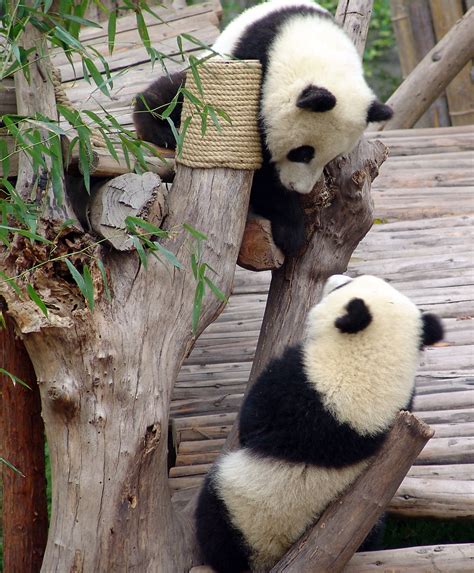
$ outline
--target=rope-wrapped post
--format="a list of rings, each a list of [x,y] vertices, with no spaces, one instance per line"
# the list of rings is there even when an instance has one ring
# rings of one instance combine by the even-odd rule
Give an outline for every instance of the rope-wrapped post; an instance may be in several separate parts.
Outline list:
[[[203,106],[194,104],[190,98],[184,97],[181,126],[187,125],[181,153],[176,156],[177,163],[196,169],[222,168],[242,171],[246,174],[245,179],[253,177],[253,171],[260,168],[262,164],[262,156],[258,120],[261,74],[261,65],[257,60],[244,61],[213,59],[198,68],[200,87],[193,73],[188,72],[186,80],[186,89],[204,104],[209,104],[216,110],[225,112],[221,115],[217,114],[219,124],[217,127],[210,114],[206,118],[203,129]],[[280,267],[284,259],[283,255],[273,242],[269,220],[253,215],[247,221],[238,260],[239,265],[252,270],[266,270]],[[225,178],[237,176],[232,172],[227,172]],[[234,204],[228,208],[235,209]]]

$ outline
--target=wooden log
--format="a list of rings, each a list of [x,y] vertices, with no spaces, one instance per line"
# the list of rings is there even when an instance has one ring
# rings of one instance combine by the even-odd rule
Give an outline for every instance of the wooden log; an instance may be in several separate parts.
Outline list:
[[[96,177],[113,177],[132,172],[134,168],[134,164],[130,165],[126,160],[122,152],[118,149],[116,150],[119,159],[118,163],[111,155],[107,148],[97,147],[93,147],[90,169],[91,176]],[[163,181],[170,182],[174,179],[174,153],[157,147],[157,158],[146,154],[146,163],[148,171],[155,173],[160,176]],[[79,173],[79,149],[76,145],[69,157],[68,170],[72,173]]]
[[[238,265],[245,269],[253,271],[264,271],[277,269],[281,267],[284,261],[284,255],[281,250],[277,247],[273,241],[270,221],[259,216],[249,214],[244,235],[237,262]]]
[[[401,516],[420,517],[434,517],[442,519],[463,518],[474,518],[474,483],[470,481],[463,481],[459,479],[429,479],[417,477],[406,477],[390,503],[388,510]]]
[[[20,71],[16,73],[14,77],[17,107],[18,115],[30,117],[40,114],[53,120],[58,118],[54,88],[51,79],[51,65],[48,55],[48,46],[44,35],[31,24],[27,24],[22,35],[22,46],[29,54],[29,71],[28,78]],[[35,173],[31,159],[25,152],[19,152],[18,178],[15,191],[28,203],[34,194],[36,204],[45,204],[43,216],[49,217],[51,223],[56,222],[59,227],[66,220],[76,220],[76,216],[64,191],[64,176],[60,178],[62,188],[53,192],[50,170],[51,158],[46,156],[47,173],[46,184],[43,186],[38,184],[39,173]],[[44,141],[51,137],[51,133],[43,130],[40,135]],[[27,0],[26,5],[34,4],[33,0]],[[54,161],[60,161],[59,157]]]
[[[405,0],[390,0],[391,18],[395,34],[397,44],[401,70],[403,79],[405,79],[418,63],[418,56],[415,43],[414,35],[408,9],[410,4]]]
[[[474,463],[472,464],[460,464],[432,465],[412,466],[409,471],[407,477],[433,479],[457,480],[470,481],[474,481]]]
[[[28,573],[36,573],[40,569],[46,545],[48,529],[44,448],[44,427],[41,415],[41,405],[39,391],[34,370],[22,341],[15,336],[13,322],[6,316],[6,328],[0,329],[0,364],[2,368],[17,376],[30,386],[30,390],[18,384],[14,386],[7,376],[0,374],[1,405],[0,410],[0,455],[21,471],[25,475],[19,475],[5,465],[1,464],[3,492],[2,522],[3,526],[3,566],[5,571]]]
[[[128,173],[115,178],[93,189],[89,218],[92,229],[100,236],[106,239],[118,251],[131,251],[135,249],[125,223],[126,217],[131,216],[144,218],[153,225],[159,227],[168,212],[166,198],[168,191],[161,181],[159,176],[151,172],[147,172],[142,175]]]
[[[431,573],[436,572],[463,573],[472,573],[474,562],[474,543],[465,543],[467,544],[429,546],[361,553],[354,555],[343,573],[372,573],[376,572],[385,573],[391,572],[402,573]]]
[[[341,25],[351,38],[355,45],[357,50],[362,58],[364,52],[373,6],[373,0],[340,0],[338,4],[335,16],[336,21]]]
[[[350,558],[360,545],[396,491],[416,457],[433,434],[432,430],[413,415],[403,411],[398,415],[383,447],[375,457],[373,462],[342,497],[329,506],[317,522],[286,554],[276,566],[272,568],[271,573],[290,572],[301,573],[317,571],[321,573],[336,573],[343,570]]]
[[[426,464],[430,465],[437,464],[437,465],[458,463],[462,464],[474,462],[474,436],[460,437],[438,438],[433,439],[427,447],[416,460],[416,465],[421,465]]]
[[[408,8],[412,29],[417,31],[413,36],[416,48],[417,56],[417,63],[436,45],[436,39],[432,22],[429,0],[411,0],[408,4]],[[425,118],[427,125],[438,127],[445,127],[450,125],[446,96],[444,94],[435,100],[424,116],[423,115],[418,124]]]
[[[471,63],[469,62],[453,79],[446,89],[446,94],[448,102],[449,114],[452,125],[470,125],[474,124],[474,90],[471,77]],[[451,29],[462,16],[464,11],[462,0],[430,0],[434,29],[439,42]]]
[[[474,55],[474,45],[471,34],[474,23],[474,10],[472,7],[425,57],[389,99],[387,103],[395,110],[393,118],[378,128],[386,130],[412,127],[428,108],[431,104],[443,91],[450,82]]]

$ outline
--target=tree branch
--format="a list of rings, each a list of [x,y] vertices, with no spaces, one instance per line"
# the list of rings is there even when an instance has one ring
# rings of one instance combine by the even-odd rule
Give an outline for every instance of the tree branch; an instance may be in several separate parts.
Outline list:
[[[374,131],[407,128],[411,128],[445,89],[451,81],[474,56],[474,43],[472,39],[472,30],[474,26],[474,7],[472,7],[423,59],[390,98],[387,103],[394,109],[394,117],[384,124],[373,129]]]

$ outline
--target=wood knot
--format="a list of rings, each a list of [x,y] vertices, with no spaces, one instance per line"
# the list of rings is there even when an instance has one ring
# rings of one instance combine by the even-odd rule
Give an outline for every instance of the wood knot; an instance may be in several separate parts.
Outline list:
[[[155,422],[155,423],[147,427],[145,436],[144,453],[145,456],[153,452],[157,447],[161,438],[161,425],[159,422]]]
[[[47,392],[48,396],[51,401],[51,404],[54,409],[70,416],[77,410],[78,404],[77,394],[64,384],[60,385],[56,383],[52,383]]]

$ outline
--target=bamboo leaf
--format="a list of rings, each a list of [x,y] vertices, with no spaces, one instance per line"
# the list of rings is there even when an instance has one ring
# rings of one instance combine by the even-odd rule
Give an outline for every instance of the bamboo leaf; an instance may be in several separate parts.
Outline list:
[[[41,311],[45,316],[46,317],[48,317],[48,310],[45,304],[37,292],[32,285],[30,282],[27,286],[27,292],[31,300],[38,306]]]
[[[0,463],[2,463],[18,474],[22,477],[27,477],[21,471],[12,464],[9,462],[4,458],[0,456]]]
[[[2,174],[5,179],[8,178],[10,167],[8,147],[5,139],[0,138],[0,158],[2,166]]]
[[[109,54],[112,55],[115,43],[116,30],[117,12],[116,10],[112,10],[109,17],[108,28],[108,44]]]
[[[201,313],[203,294],[204,296],[204,282],[200,280],[197,284],[196,287],[193,307],[192,320],[192,329],[194,334],[196,333]]]
[[[161,245],[157,242],[153,242],[159,252],[175,267],[179,269],[183,269],[183,266],[173,253]]]
[[[185,230],[195,238],[198,239],[202,240],[206,240],[208,239],[207,235],[206,235],[200,231],[199,231],[190,225],[186,223],[182,225]]]
[[[142,244],[138,237],[134,235],[130,235],[130,237],[142,263],[145,269],[147,268],[148,261],[147,260],[147,256],[144,249]]]
[[[85,297],[90,310],[92,312],[94,308],[94,287],[92,277],[88,265],[84,265],[83,270],[83,276],[86,293]]]
[[[31,390],[31,387],[21,379],[8,371],[2,368],[0,368],[0,374],[3,374],[8,377],[12,381],[13,385],[16,385],[17,383],[22,386],[30,390]]]
[[[83,295],[85,299],[86,297],[86,289],[84,279],[83,277],[71,262],[68,258],[67,259],[66,257],[65,262],[70,272],[80,291]]]
[[[227,298],[225,294],[208,278],[210,277],[204,277],[204,279],[206,283],[212,292],[216,297],[218,299],[224,302],[227,302]]]
[[[107,299],[110,303],[112,299],[112,298],[108,283],[108,280],[106,270],[101,259],[97,259],[96,262],[102,277],[104,287],[104,291]]]
[[[169,233],[156,226],[149,222],[141,218],[133,216],[127,216],[125,219],[125,223],[128,227],[133,228],[137,225],[146,231],[160,237],[168,237]]]

